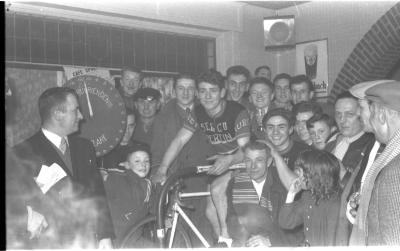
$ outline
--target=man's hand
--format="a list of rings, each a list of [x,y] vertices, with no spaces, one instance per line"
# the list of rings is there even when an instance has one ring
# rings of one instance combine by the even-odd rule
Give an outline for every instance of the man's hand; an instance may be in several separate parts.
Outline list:
[[[286,199],[285,203],[291,203],[293,202],[296,195],[299,191],[301,191],[303,186],[304,180],[302,177],[297,177],[299,178],[294,179],[289,188]]]
[[[357,209],[359,204],[360,194],[359,192],[356,192],[351,195],[347,204],[346,213],[347,218],[350,222],[350,223],[354,224],[357,213]]]
[[[160,183],[162,185],[164,184],[167,179],[166,171],[165,173],[160,167],[155,174],[150,177],[151,181],[155,184]]]
[[[271,245],[271,243],[268,237],[265,237],[261,235],[256,235],[251,237],[246,241],[245,246],[248,247],[270,247]]]
[[[129,168],[130,170],[129,164],[126,160],[125,162],[122,162],[118,164],[119,166],[123,167],[128,170]]]
[[[260,139],[256,141],[259,142],[260,142],[266,145],[270,148],[271,152],[271,156],[274,158],[278,155],[279,155],[278,151],[277,151],[275,146],[272,144],[270,140],[266,139]]]
[[[231,155],[215,155],[211,157],[206,160],[215,160],[215,161],[212,167],[209,169],[208,174],[213,175],[219,175],[223,173],[228,170],[229,167],[232,163],[233,156]]]
[[[29,230],[30,235],[29,239],[38,238],[40,237],[42,231],[48,227],[48,223],[43,215],[35,211],[29,206],[27,206],[28,215],[27,230],[28,232]]]
[[[104,238],[105,239],[101,239],[99,242],[99,246],[98,249],[113,249],[113,245],[111,239],[109,238]]]
[[[102,168],[99,169],[99,170],[104,182],[107,180],[108,174],[107,170],[106,170]]]
[[[295,195],[300,191],[302,190],[303,182],[304,184],[304,179],[301,177],[297,177],[299,178],[294,179],[291,185],[290,186],[290,187],[288,192],[293,194]]]

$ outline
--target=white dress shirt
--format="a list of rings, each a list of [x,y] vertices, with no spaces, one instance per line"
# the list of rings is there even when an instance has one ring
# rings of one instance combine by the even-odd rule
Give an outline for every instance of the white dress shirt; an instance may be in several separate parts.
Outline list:
[[[253,185],[257,193],[259,200],[260,200],[262,193],[264,184],[265,184],[266,179],[265,178],[262,182],[258,183],[254,180],[252,180]]]
[[[59,149],[61,150],[60,148],[62,137],[50,131],[43,128],[42,127],[42,131],[46,138],[55,146]],[[66,136],[65,139],[68,145],[68,140]]]

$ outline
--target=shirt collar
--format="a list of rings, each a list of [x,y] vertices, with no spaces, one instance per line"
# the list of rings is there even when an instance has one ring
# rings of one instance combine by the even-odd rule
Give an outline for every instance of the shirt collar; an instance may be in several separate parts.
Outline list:
[[[266,180],[265,178],[262,182],[258,183],[254,180],[252,180],[253,185],[256,191],[259,198],[261,197],[264,185],[266,181]]]
[[[195,104],[189,105],[191,106],[184,107],[177,102],[178,103],[176,103],[178,107],[182,109],[183,111],[187,111],[186,110],[188,107],[192,112],[194,105]]]
[[[362,131],[357,134],[351,137],[347,137],[343,136],[343,140],[347,140],[347,141],[349,144],[359,139],[359,138],[366,132]]]
[[[43,128],[42,127],[42,131],[46,138],[54,145],[58,148],[59,148],[61,143],[62,137],[50,131]],[[68,140],[66,136],[65,138],[68,144]]]

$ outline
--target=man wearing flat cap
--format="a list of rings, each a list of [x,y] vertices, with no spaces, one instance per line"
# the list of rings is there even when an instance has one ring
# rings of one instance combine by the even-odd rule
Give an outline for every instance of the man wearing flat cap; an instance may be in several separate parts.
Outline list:
[[[359,205],[355,221],[350,239],[350,245],[400,245],[400,147],[400,81],[389,80],[385,80],[365,90],[365,99],[368,100],[370,108],[370,117],[369,121],[377,140],[386,145],[384,150],[367,171],[361,187]]]
[[[153,133],[153,124],[155,116],[160,108],[161,103],[160,102],[161,94],[158,90],[151,88],[140,88],[134,96],[135,106],[139,114],[139,116],[136,124],[136,128],[133,135],[132,139],[150,145],[152,141]]]

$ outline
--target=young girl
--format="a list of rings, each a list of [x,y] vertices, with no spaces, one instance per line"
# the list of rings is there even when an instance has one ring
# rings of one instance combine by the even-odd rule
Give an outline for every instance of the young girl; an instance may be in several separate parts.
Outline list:
[[[132,227],[149,214],[152,201],[152,196],[151,192],[152,188],[150,180],[146,178],[150,169],[150,155],[148,147],[144,145],[137,145],[127,148],[126,155],[126,161],[122,163],[126,170],[116,169],[108,169],[108,175],[104,177],[104,185],[106,190],[108,203],[110,209],[116,237],[114,244],[117,248],[120,247],[121,242],[127,233]]]
[[[295,163],[295,171],[298,176],[290,186],[285,203],[280,210],[279,215],[279,225],[285,229],[292,229],[300,225],[304,224],[304,234],[305,236],[304,245],[309,246],[325,246],[334,245],[340,205],[340,192],[339,179],[340,165],[335,156],[328,152],[319,150],[308,150],[301,153]],[[294,201],[295,195],[302,190],[306,190],[303,191],[299,200]]]

